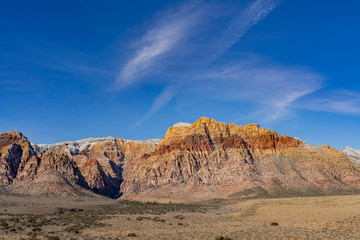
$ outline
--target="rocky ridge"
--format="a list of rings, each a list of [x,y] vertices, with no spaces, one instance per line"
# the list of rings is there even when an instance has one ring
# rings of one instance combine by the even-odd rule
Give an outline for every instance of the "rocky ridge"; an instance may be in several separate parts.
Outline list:
[[[328,146],[312,146],[296,138],[278,134],[255,124],[250,124],[243,126],[216,122],[215,120],[204,117],[192,124],[179,123],[169,128],[164,138],[160,140],[134,141],[111,137],[103,138],[94,138],[48,145],[32,144],[19,132],[4,133],[0,135],[0,185],[6,185],[8,190],[19,193],[35,195],[39,194],[50,195],[73,196],[84,194],[95,193],[108,196],[142,200],[176,199],[182,201],[203,200],[215,198],[231,198],[265,196],[298,196],[344,194],[360,193],[360,169],[342,153]]]
[[[356,150],[349,147],[345,147],[341,152],[344,154],[357,165],[360,166],[360,150]]]
[[[120,185],[122,181],[122,165],[130,158],[140,155],[149,151],[156,146],[158,140],[154,139],[145,141],[131,141],[120,138],[106,137],[108,138],[93,138],[70,142],[65,142],[53,144],[36,144],[32,143],[19,132],[14,131],[9,133],[0,134],[1,145],[0,162],[0,185],[6,185],[8,190],[18,193],[34,195],[67,196],[75,196],[96,193],[112,197],[116,197],[120,195]]]

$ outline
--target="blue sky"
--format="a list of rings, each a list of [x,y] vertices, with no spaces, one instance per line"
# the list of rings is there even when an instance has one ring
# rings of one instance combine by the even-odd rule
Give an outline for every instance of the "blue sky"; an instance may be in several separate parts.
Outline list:
[[[34,143],[48,143],[92,137],[111,136],[132,139],[162,138],[168,127],[177,122],[192,122],[205,115],[218,121],[242,125],[254,122],[283,134],[294,136],[316,145],[328,144],[339,149],[348,146],[360,149],[360,76],[359,65],[360,47],[359,14],[360,2],[353,0],[344,2],[335,0],[323,1],[297,0],[207,1],[143,0],[121,1],[70,0],[58,1],[3,1],[0,10],[0,109],[0,132],[16,130],[23,132]]]

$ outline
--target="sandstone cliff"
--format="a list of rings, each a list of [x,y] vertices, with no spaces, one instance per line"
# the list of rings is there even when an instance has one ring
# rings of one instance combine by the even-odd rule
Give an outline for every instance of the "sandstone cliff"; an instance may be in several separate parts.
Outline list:
[[[97,138],[47,145],[32,145],[21,133],[13,132],[0,135],[0,185],[7,185],[8,190],[28,194],[67,195],[87,194],[89,191],[108,196],[145,200],[167,199],[198,200],[217,198],[229,198],[267,196],[322,195],[360,193],[360,169],[343,154],[328,146],[315,147],[290,136],[283,136],[254,124],[242,126],[217,122],[208,118],[204,117],[192,124],[179,123],[169,128],[164,138],[160,140],[138,141],[131,141],[120,138]]]
[[[282,196],[357,193],[360,188],[360,170],[340,152],[327,146],[319,147],[309,145],[295,138],[284,136],[279,136],[276,132],[261,128],[255,124],[240,126],[233,124],[219,123],[214,120],[204,117],[190,125],[175,125],[169,129],[152,154],[148,154],[134,160],[129,164],[123,174],[124,180],[121,187],[124,195],[139,199],[157,197],[165,197],[203,199],[218,197],[224,198],[233,197],[248,197],[264,195],[271,196]]]

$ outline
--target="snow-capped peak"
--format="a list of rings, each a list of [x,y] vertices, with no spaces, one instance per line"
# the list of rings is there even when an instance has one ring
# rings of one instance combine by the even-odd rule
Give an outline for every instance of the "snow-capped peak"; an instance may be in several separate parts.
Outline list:
[[[175,124],[174,123],[173,127],[187,127],[191,125],[190,123],[179,122]]]
[[[32,147],[34,148],[35,152],[41,152],[43,153],[51,150],[52,151],[61,149],[64,146],[64,144],[71,155],[77,155],[83,150],[87,148],[90,149],[93,145],[97,143],[110,141],[114,141],[116,138],[109,136],[110,137],[94,138],[88,138],[80,140],[74,141],[67,141],[51,144],[37,144],[31,143]],[[157,145],[160,141],[160,139],[138,140],[128,140],[120,138],[117,139],[123,141],[123,143],[128,142],[136,142],[147,143]]]
[[[344,148],[341,152],[344,154],[357,165],[360,166],[360,150],[356,150],[350,147],[344,147]]]

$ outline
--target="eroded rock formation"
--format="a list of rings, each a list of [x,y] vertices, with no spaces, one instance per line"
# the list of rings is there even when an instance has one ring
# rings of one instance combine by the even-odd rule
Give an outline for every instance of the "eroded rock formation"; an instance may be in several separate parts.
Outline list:
[[[264,195],[277,196],[336,194],[359,192],[360,186],[360,178],[359,169],[340,152],[327,146],[317,147],[305,143],[298,139],[287,136],[279,136],[276,132],[261,128],[255,124],[240,126],[233,124],[218,123],[214,120],[203,117],[191,125],[174,126],[170,128],[153,153],[133,160],[124,173],[124,180],[122,184],[124,195],[140,199],[144,198],[161,197],[166,198],[170,196],[177,198],[207,199],[217,197],[247,197]]]
[[[97,138],[47,145],[32,145],[21,133],[13,132],[0,135],[0,183],[12,191],[28,194],[69,195],[85,194],[89,191],[108,196],[147,200],[165,199],[198,200],[217,198],[268,196],[323,195],[360,193],[360,169],[343,154],[328,146],[312,146],[296,138],[278,135],[277,133],[253,124],[242,126],[217,122],[204,116],[193,124],[180,123],[170,127],[162,140],[131,141],[120,138]]]

